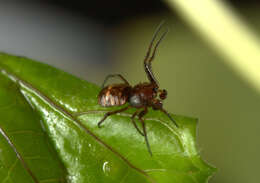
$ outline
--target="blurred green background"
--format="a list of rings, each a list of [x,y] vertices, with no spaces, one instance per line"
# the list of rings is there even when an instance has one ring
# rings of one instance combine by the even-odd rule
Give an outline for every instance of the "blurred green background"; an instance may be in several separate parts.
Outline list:
[[[198,138],[198,146],[204,159],[218,168],[217,174],[209,182],[219,182],[223,183],[234,182],[240,183],[249,182],[258,182],[260,177],[258,173],[260,160],[259,156],[260,152],[259,132],[260,126],[260,114],[259,110],[260,102],[260,95],[254,88],[240,78],[230,67],[226,65],[222,58],[218,55],[204,42],[185,25],[178,20],[173,20],[171,31],[160,46],[158,54],[153,64],[154,71],[162,88],[166,88],[169,94],[168,98],[165,102],[165,107],[172,113],[196,117],[199,117]],[[146,79],[142,66],[142,62],[148,41],[154,29],[154,25],[147,25],[143,27],[145,20],[126,26],[123,36],[124,42],[115,56],[116,63],[109,73],[123,73],[133,83],[137,83]],[[135,31],[130,31],[133,26]],[[145,32],[141,36],[140,32]]]
[[[87,80],[100,85],[107,74],[119,73],[125,76],[132,85],[147,80],[143,68],[143,61],[148,45],[157,26],[162,20],[166,20],[166,24],[171,30],[161,44],[153,64],[154,73],[161,87],[168,90],[168,98],[165,102],[165,108],[172,113],[199,118],[198,135],[198,147],[203,158],[211,164],[217,167],[218,171],[209,182],[214,183],[243,183],[247,182],[256,183],[260,180],[259,168],[260,160],[259,156],[260,152],[259,132],[260,128],[260,93],[254,86],[241,77],[242,73],[236,72],[224,57],[218,52],[200,35],[176,12],[169,8],[166,3],[158,1],[125,1],[124,5],[117,1],[113,3],[104,1],[83,7],[84,1],[63,1],[40,1],[36,3],[26,1],[12,2],[0,1],[0,50],[13,54],[22,55],[48,63]],[[252,29],[256,37],[260,38],[260,3],[256,1],[244,1],[227,1],[232,10],[241,16],[248,29]],[[205,9],[203,2],[197,1]],[[227,38],[227,42],[233,41]],[[237,50],[241,53],[245,50]],[[248,59],[252,59],[249,54]]]

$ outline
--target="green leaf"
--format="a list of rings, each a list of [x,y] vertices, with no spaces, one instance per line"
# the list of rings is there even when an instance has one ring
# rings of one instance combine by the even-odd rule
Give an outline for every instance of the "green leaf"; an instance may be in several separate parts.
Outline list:
[[[161,112],[150,110],[145,117],[149,140],[153,154],[153,157],[148,153],[144,139],[133,126],[130,119],[134,109],[109,117],[104,123],[102,128],[97,128],[97,123],[107,111],[118,109],[118,107],[105,108],[98,105],[97,98],[99,87],[59,70],[44,64],[36,62],[26,58],[13,56],[1,53],[0,58],[0,167],[0,180],[5,183],[17,182],[21,183],[38,182],[46,182],[99,183],[103,182],[138,183],[201,183],[206,182],[216,169],[208,165],[201,159],[196,149],[195,141],[197,120],[192,118],[173,115],[180,127],[176,128],[172,122]]]

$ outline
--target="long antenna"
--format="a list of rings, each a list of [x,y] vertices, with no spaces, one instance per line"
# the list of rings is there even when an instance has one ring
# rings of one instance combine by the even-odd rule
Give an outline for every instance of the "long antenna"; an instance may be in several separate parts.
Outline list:
[[[151,63],[155,56],[156,52],[157,49],[160,43],[169,31],[168,27],[167,29],[162,35],[156,44],[153,50],[151,58],[150,56],[151,50],[155,40],[161,29],[165,22],[163,21],[162,21],[157,28],[149,45],[148,50],[145,57],[144,61],[144,65],[145,71],[150,82],[156,85],[157,88],[159,88],[158,82],[156,80],[153,74],[152,70]]]
[[[166,21],[162,21],[158,26],[156,29],[156,30],[149,45],[146,55],[145,60],[144,58],[145,63],[148,59],[150,55],[151,49],[153,45],[153,43],[159,32],[165,22]]]
[[[157,48],[158,47],[160,43],[169,31],[169,28],[167,28],[167,29],[160,38],[158,42],[156,44],[153,51],[152,55],[148,61],[149,62],[151,62],[154,58]]]

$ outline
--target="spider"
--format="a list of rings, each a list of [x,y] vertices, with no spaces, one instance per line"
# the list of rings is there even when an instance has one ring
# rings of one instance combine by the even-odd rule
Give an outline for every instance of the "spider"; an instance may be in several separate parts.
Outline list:
[[[158,41],[155,45],[151,55],[151,52],[154,42],[164,23],[162,22],[157,28],[151,41],[149,45],[147,53],[144,60],[144,69],[148,78],[150,82],[146,82],[140,83],[132,87],[125,78],[120,74],[116,74],[108,75],[105,79],[103,83],[102,88],[98,96],[98,102],[101,106],[105,107],[116,106],[120,106],[128,103],[129,105],[118,110],[107,112],[104,116],[98,123],[98,127],[100,128],[102,123],[104,122],[106,118],[114,114],[123,112],[130,108],[136,108],[137,110],[132,114],[131,120],[134,126],[140,135],[144,136],[148,151],[152,157],[152,152],[149,143],[147,135],[145,122],[143,118],[148,112],[148,107],[150,107],[154,110],[159,110],[166,114],[173,123],[178,127],[178,125],[168,112],[164,109],[162,101],[166,99],[167,95],[167,91],[164,89],[159,89],[159,85],[152,72],[151,63],[155,56],[157,48],[162,40],[168,32],[168,29],[162,34]],[[105,86],[105,85],[109,78],[114,78],[112,77],[117,77],[122,80],[123,83],[109,85]],[[142,130],[140,130],[136,123],[135,118],[137,116],[142,125]],[[159,99],[157,96],[159,93]]]

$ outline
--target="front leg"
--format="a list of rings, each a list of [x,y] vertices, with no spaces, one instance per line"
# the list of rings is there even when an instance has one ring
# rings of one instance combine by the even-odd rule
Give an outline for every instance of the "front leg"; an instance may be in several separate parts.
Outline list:
[[[135,117],[138,113],[139,111],[138,110],[132,115],[131,119],[134,126],[138,132],[139,133],[143,136],[144,136],[143,132],[139,129],[136,123],[134,117],[135,119]]]
[[[145,121],[144,123],[143,117],[148,111],[147,112],[147,107],[145,107],[143,111],[141,111],[138,115],[140,122],[141,120],[143,131],[143,135],[144,133],[145,140],[147,147],[148,151],[152,157],[152,152],[150,147],[147,135]]]

